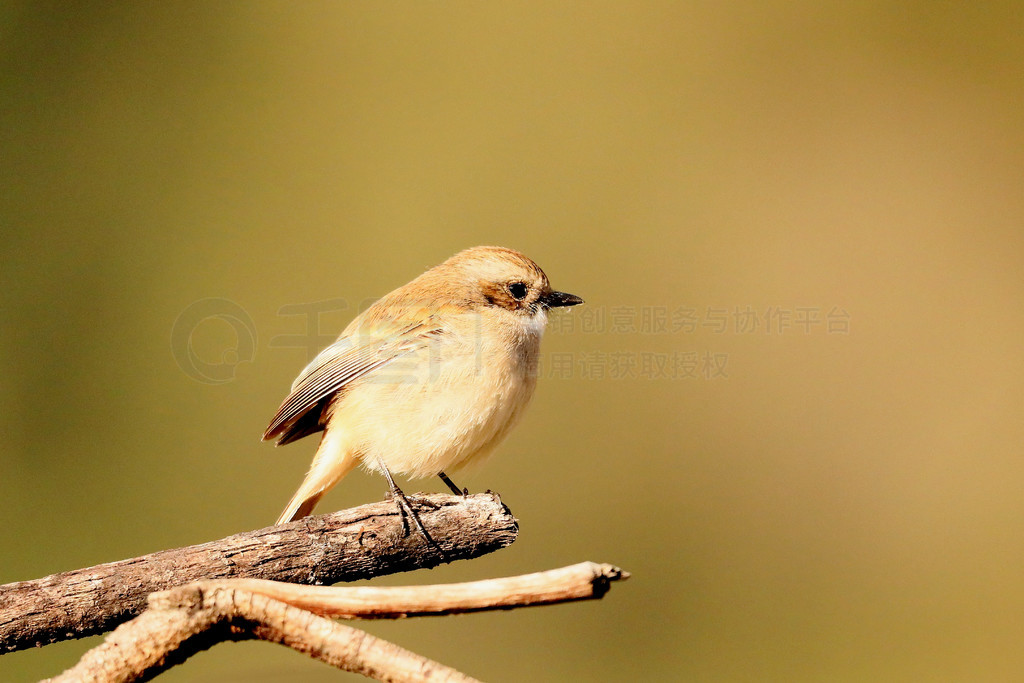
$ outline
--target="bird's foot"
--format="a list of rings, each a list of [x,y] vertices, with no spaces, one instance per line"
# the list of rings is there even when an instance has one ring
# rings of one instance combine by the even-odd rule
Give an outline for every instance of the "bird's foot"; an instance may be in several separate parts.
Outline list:
[[[459,488],[443,471],[437,474],[455,495],[467,496],[470,495],[468,489],[464,488]]]
[[[412,501],[430,509],[437,509],[439,506],[430,501],[416,497],[409,498],[393,481],[389,481],[391,488],[386,497],[395,501],[402,521],[404,536],[409,536],[413,525],[429,546],[434,548],[444,561],[448,561],[447,555],[437,542],[431,536],[424,526],[413,506]]]

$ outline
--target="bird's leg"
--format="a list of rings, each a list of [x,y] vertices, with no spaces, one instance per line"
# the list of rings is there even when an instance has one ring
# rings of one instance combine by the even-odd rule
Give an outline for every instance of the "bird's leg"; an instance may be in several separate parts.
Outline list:
[[[410,532],[409,522],[410,517],[417,529],[429,545],[433,546],[444,558],[445,553],[427,531],[412,506],[409,500],[395,482],[388,468],[381,461],[380,465],[389,483],[391,496],[395,501],[399,511],[402,521],[404,533],[407,536]]]
[[[442,470],[438,475],[442,480],[450,489],[455,495],[465,496],[469,495],[468,489],[464,488],[460,489]]]

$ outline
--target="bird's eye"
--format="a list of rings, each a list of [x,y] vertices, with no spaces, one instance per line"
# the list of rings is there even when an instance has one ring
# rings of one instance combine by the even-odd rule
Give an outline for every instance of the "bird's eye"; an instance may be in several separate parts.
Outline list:
[[[508,285],[508,292],[517,300],[523,300],[527,295],[528,289],[525,283],[519,282],[514,282]]]

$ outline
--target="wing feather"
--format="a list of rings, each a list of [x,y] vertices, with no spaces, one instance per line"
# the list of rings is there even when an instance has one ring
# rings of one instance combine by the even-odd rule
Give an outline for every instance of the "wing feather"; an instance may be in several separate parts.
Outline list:
[[[394,334],[381,334],[386,330],[377,330],[373,336],[356,334],[343,337],[323,350],[300,374],[293,384],[289,395],[283,402],[264,433],[263,441],[279,437],[278,446],[323,429],[323,414],[330,403],[329,398],[352,381],[370,373],[413,351],[423,347],[431,336],[442,331],[429,320],[408,324]],[[360,336],[367,337],[360,342]]]

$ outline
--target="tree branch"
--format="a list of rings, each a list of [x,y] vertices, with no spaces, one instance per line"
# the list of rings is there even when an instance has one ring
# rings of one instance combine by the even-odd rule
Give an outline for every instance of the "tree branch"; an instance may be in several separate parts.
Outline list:
[[[306,586],[254,579],[231,579],[202,581],[151,595],[150,606],[167,601],[179,603],[182,592],[201,591],[204,595],[216,591],[240,591],[262,595],[323,616],[348,619],[394,619],[417,616],[432,616],[541,605],[602,597],[612,581],[628,578],[629,574],[612,565],[584,562],[556,569],[516,576],[459,583],[392,587],[338,587]]]
[[[384,681],[467,682],[474,680],[445,666],[314,613],[338,616],[392,617],[499,609],[603,597],[612,581],[628,578],[628,574],[616,567],[586,562],[572,566],[520,576],[458,584],[410,587],[369,588],[359,587],[314,588],[254,580],[207,580],[151,595],[148,608],[141,616],[117,628],[103,643],[84,655],[77,665],[51,681],[64,683],[90,681],[109,683],[146,680],[219,641],[257,638],[283,644],[342,669]]]
[[[519,533],[515,519],[495,494],[478,494],[465,497],[442,494],[417,495],[419,517],[444,555],[414,532],[406,535],[394,502],[386,501],[239,534],[205,544],[163,551],[131,559],[0,586],[0,653],[103,632],[143,612],[148,594],[202,579],[217,578],[256,578],[295,583],[326,584],[430,567],[456,559],[470,559],[510,545]]]

